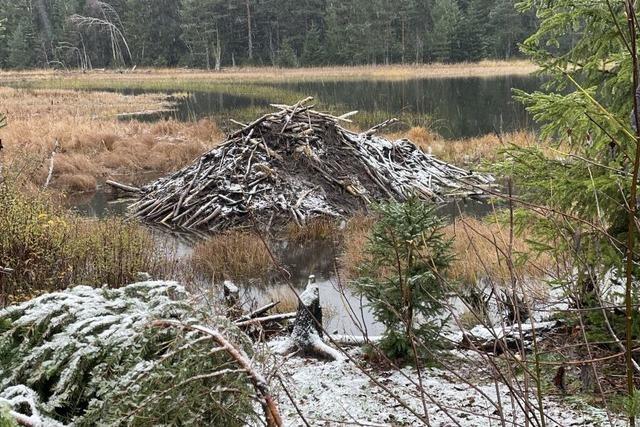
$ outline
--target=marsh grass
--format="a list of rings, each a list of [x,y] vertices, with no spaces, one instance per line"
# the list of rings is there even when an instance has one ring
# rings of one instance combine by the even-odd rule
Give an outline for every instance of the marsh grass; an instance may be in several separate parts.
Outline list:
[[[513,277],[520,279],[542,279],[548,277],[554,265],[553,261],[550,257],[542,255],[532,256],[529,240],[531,236],[525,230],[521,233],[514,235],[511,247],[510,240],[509,226],[502,215],[498,214],[479,219],[464,216],[456,218],[449,224],[445,230],[446,235],[452,239],[453,244],[452,248],[456,258],[448,270],[449,278],[463,286],[471,286],[479,283],[481,279],[488,279],[500,285],[510,283]]]
[[[0,78],[9,83],[55,80],[77,82],[73,84],[96,88],[101,86],[91,86],[122,82],[130,87],[133,82],[151,88],[170,82],[175,89],[191,87],[194,83],[204,85],[208,84],[241,82],[246,83],[266,83],[310,81],[376,80],[383,81],[422,78],[487,77],[505,75],[528,75],[540,69],[534,64],[525,60],[497,61],[487,60],[475,63],[445,64],[440,63],[409,65],[341,66],[286,69],[272,67],[256,67],[228,68],[221,71],[190,70],[182,68],[178,69],[138,69],[134,71],[121,72],[114,70],[83,72],[75,72],[44,70],[18,71],[7,71],[0,73]]]
[[[339,226],[335,219],[324,217],[310,219],[305,225],[300,226],[295,223],[290,223],[286,225],[282,234],[285,239],[289,241],[298,243],[312,241],[336,239],[339,234]]]
[[[284,313],[288,313],[297,311],[299,301],[297,296],[291,288],[284,286],[279,286],[268,289],[267,293],[267,299],[274,302],[279,300],[279,304],[272,309],[271,312],[279,314]]]
[[[455,218],[443,230],[445,237],[452,240],[452,250],[455,257],[447,271],[448,278],[463,288],[476,285],[482,279],[489,279],[500,285],[509,283],[513,274],[520,278],[537,279],[549,277],[554,265],[552,258],[541,255],[531,258],[529,237],[525,230],[522,234],[514,235],[513,246],[509,249],[509,233],[508,226],[500,215],[490,215],[483,219],[478,219],[465,216]],[[367,216],[353,218],[346,226],[339,263],[343,277],[347,280],[355,279],[359,273],[359,268],[366,259],[366,249],[375,218]],[[513,272],[509,265],[509,255],[513,264]],[[383,276],[384,271],[378,273]]]
[[[511,132],[500,136],[493,134],[489,134],[481,136],[454,140],[445,139],[432,130],[429,126],[415,126],[405,131],[395,132],[385,134],[388,138],[393,140],[405,138],[410,140],[425,152],[430,153],[440,159],[460,166],[477,165],[484,163],[490,163],[501,159],[501,151],[513,145],[520,147],[545,146],[533,132],[525,131]]]
[[[116,114],[144,109],[165,108],[166,102],[165,97],[160,95],[129,96],[115,93],[87,92],[52,90],[28,90],[0,88],[0,102],[9,112],[9,125],[0,131],[0,136],[5,147],[3,160],[7,169],[27,174],[32,183],[42,185],[48,173],[49,159],[57,141],[60,148],[54,159],[52,187],[70,191],[91,191],[106,178],[140,174],[150,172],[164,173],[180,168],[207,150],[218,144],[224,137],[215,123],[206,119],[191,123],[183,123],[172,120],[149,123],[117,120]]]
[[[213,282],[219,282],[226,280],[241,282],[253,279],[266,279],[275,267],[268,250],[261,239],[254,233],[243,231],[229,231],[220,234],[214,235],[196,245],[188,261],[193,271],[200,275],[206,280]]]

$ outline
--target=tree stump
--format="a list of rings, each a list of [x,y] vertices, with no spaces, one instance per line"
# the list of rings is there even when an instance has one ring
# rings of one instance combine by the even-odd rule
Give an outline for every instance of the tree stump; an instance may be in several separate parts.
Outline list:
[[[322,310],[320,303],[319,288],[315,281],[315,276],[311,275],[306,288],[299,298],[299,304],[294,324],[293,330],[289,338],[277,351],[282,354],[286,354],[297,353],[304,356],[308,356],[331,360],[344,360],[344,356],[337,350],[331,347],[324,342],[322,338]]]

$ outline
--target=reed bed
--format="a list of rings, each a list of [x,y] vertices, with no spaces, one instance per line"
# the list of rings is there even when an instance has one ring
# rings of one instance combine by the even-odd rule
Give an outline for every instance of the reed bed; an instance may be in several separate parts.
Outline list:
[[[447,277],[454,283],[462,287],[474,286],[483,279],[488,279],[499,285],[509,283],[512,277],[531,279],[542,279],[552,272],[553,260],[547,256],[541,255],[533,258],[529,257],[526,262],[521,262],[524,256],[532,254],[526,232],[514,236],[511,248],[509,246],[510,235],[508,225],[503,222],[499,215],[491,215],[483,219],[479,219],[463,216],[455,218],[443,230],[446,237],[452,241],[452,248],[455,258],[447,272]],[[354,217],[347,225],[339,261],[343,278],[349,280],[358,277],[360,267],[366,260],[365,250],[369,241],[369,237],[375,218],[368,216]]]
[[[460,166],[477,165],[484,162],[489,163],[501,159],[500,151],[513,145],[523,147],[530,147],[543,145],[535,133],[528,131],[522,131],[507,133],[499,136],[495,134],[489,134],[477,137],[452,140],[445,139],[425,126],[415,126],[406,131],[389,134],[388,137],[393,139],[406,138],[410,140],[424,151],[432,154],[444,161]]]
[[[50,159],[53,152],[57,150],[53,165],[52,187],[70,191],[92,191],[103,179],[116,175],[137,175],[147,172],[165,173],[183,166],[205,151],[215,146],[223,137],[216,124],[209,120],[187,123],[170,120],[151,123],[118,120],[116,115],[143,110],[154,110],[170,108],[170,103],[164,95],[147,95],[131,96],[108,92],[84,92],[61,90],[35,90],[0,88],[0,102],[9,119],[9,125],[0,132],[4,147],[2,160],[9,170],[30,170],[30,180],[41,186],[45,181],[51,164]],[[23,167],[28,160],[30,168]]]
[[[525,60],[496,61],[486,60],[475,63],[445,64],[440,63],[408,65],[335,66],[287,69],[272,67],[253,67],[231,68],[215,71],[179,68],[173,69],[138,69],[134,71],[98,70],[89,72],[40,70],[24,71],[9,71],[0,73],[0,78],[10,83],[18,83],[26,81],[49,80],[63,80],[87,87],[102,87],[120,82],[147,84],[156,87],[162,81],[166,82],[173,81],[173,88],[191,86],[193,82],[205,84],[209,82],[238,82],[251,83],[332,80],[402,80],[418,78],[487,77],[514,75],[528,75],[540,69],[534,64]]]
[[[195,246],[193,252],[188,261],[193,271],[205,279],[216,283],[225,280],[241,282],[253,279],[266,279],[270,273],[275,267],[268,249],[257,234],[244,231],[230,231],[214,235]]]

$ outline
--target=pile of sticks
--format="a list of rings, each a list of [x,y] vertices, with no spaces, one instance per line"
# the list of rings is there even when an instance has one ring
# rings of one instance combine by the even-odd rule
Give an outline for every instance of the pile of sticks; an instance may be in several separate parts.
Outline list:
[[[366,209],[371,202],[386,199],[402,201],[414,194],[427,201],[440,202],[451,196],[478,196],[495,181],[491,176],[473,173],[443,162],[422,151],[411,142],[404,139],[393,142],[375,135],[379,129],[394,122],[390,120],[362,133],[351,132],[338,124],[357,112],[336,116],[313,110],[308,97],[292,106],[271,104],[278,111],[267,114],[248,124],[238,123],[242,128],[230,135],[223,144],[204,154],[192,164],[141,189],[140,199],[132,205],[134,215],[148,221],[179,228],[214,231],[247,224],[248,220],[270,227],[276,222],[284,223],[292,220],[301,225],[316,216],[344,217]]]

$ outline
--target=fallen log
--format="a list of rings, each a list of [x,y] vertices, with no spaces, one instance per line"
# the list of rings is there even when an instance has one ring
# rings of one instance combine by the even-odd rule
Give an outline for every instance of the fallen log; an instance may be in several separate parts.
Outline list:
[[[111,180],[107,180],[105,183],[110,186],[119,190],[121,190],[127,192],[137,193],[141,193],[142,191],[140,188],[120,183]]]
[[[315,276],[311,275],[306,288],[299,298],[299,306],[295,318],[293,330],[290,336],[286,342],[276,349],[277,352],[284,355],[295,353],[305,356],[309,356],[324,359],[340,361],[344,360],[344,356],[337,350],[325,343],[322,338],[322,310],[320,304],[319,288],[315,281]]]
[[[267,316],[235,321],[236,326],[243,327],[251,325],[262,324],[272,322],[280,322],[284,320],[294,319],[298,313],[293,312],[289,313],[276,314]]]
[[[276,301],[270,303],[236,319],[236,323],[238,322],[242,322],[248,320],[258,317],[264,314],[272,308],[276,306],[280,303],[280,301]]]

